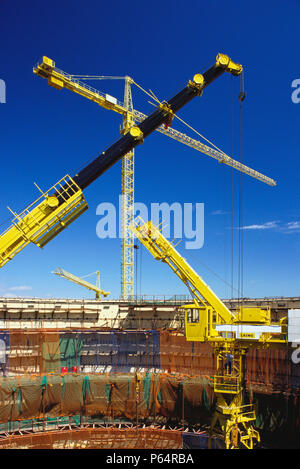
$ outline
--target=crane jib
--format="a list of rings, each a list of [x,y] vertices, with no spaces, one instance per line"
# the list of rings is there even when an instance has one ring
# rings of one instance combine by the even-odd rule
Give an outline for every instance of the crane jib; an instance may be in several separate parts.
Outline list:
[[[141,140],[132,135],[128,132],[84,168],[75,175],[73,179],[80,188],[84,189],[94,181],[126,154],[139,144]],[[169,119],[169,113],[165,108],[158,108],[138,125],[143,139],[149,135]],[[171,113],[175,113],[200,93],[197,88],[188,85],[175,96],[165,103],[168,107]],[[202,89],[227,70],[223,67],[216,65],[216,64],[203,73],[204,82]]]

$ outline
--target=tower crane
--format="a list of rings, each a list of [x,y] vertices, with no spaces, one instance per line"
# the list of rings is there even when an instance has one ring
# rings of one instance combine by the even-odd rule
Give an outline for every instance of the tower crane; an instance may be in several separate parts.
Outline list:
[[[159,104],[155,110],[138,124],[129,126],[121,137],[91,162],[72,177],[67,174],[48,190],[44,191],[35,184],[42,195],[19,214],[10,209],[13,215],[12,225],[0,235],[0,268],[4,265],[29,244],[33,243],[42,248],[76,219],[89,207],[83,194],[83,190],[99,177],[114,164],[144,141],[145,138],[164,124],[168,125],[176,113],[186,104],[197,96],[201,96],[205,88],[225,72],[238,76],[242,71],[242,66],[234,62],[225,54],[218,54],[215,63],[207,70],[203,74],[197,73],[180,92],[170,99]],[[46,61],[42,69],[53,69],[53,64]],[[271,186],[275,182],[270,180]]]
[[[36,65],[33,70],[35,74],[47,79],[49,85],[59,90],[65,88],[95,102],[102,107],[122,115],[123,121],[122,133],[124,134],[136,123],[140,123],[146,118],[145,114],[134,109],[132,99],[131,84],[136,84],[130,76],[120,77],[114,77],[79,75],[71,75],[57,68],[53,60],[44,56],[41,62]],[[131,149],[122,159],[121,216],[121,298],[126,299],[134,296],[134,242],[132,233],[129,227],[134,221],[134,187],[135,183],[134,170],[134,149]],[[200,141],[193,139],[169,126],[173,116],[171,112],[169,122],[159,126],[156,130],[196,150],[257,179],[272,186],[276,184],[274,180],[252,169],[228,156],[223,152],[204,144]],[[102,92],[86,84],[82,80],[99,80],[106,79],[121,79],[125,80],[124,97],[124,103],[108,94]],[[242,70],[235,69],[234,73],[239,74]]]
[[[187,287],[193,299],[193,303],[183,306],[185,322],[185,336],[187,341],[194,341],[207,342],[211,344],[216,358],[216,373],[214,377],[214,392],[216,396],[216,410],[212,419],[210,433],[222,433],[226,449],[244,448],[253,449],[256,443],[260,442],[260,436],[253,426],[256,419],[254,405],[245,402],[245,388],[244,377],[245,357],[249,348],[277,348],[285,346],[289,340],[296,341],[293,331],[295,317],[287,323],[287,318],[282,318],[279,324],[272,324],[270,307],[258,308],[240,306],[238,310],[233,314],[173,246],[162,234],[160,230],[151,221],[145,222],[138,216],[130,229],[156,260],[166,263]],[[296,318],[298,328],[300,320]],[[298,331],[298,342],[300,341]]]
[[[100,288],[100,272],[99,270],[95,272],[97,277],[96,284],[97,285],[91,284],[93,283],[88,282],[82,278],[78,277],[73,274],[72,274],[61,268],[57,268],[57,270],[53,272],[54,274],[81,286],[82,286],[96,293],[96,300],[100,300],[102,296],[107,297],[110,293],[111,292],[107,292]]]

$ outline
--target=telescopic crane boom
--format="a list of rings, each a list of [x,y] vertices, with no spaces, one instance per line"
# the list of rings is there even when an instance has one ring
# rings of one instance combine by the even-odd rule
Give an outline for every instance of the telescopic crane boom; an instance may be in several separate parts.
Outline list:
[[[96,76],[72,75],[56,67],[54,61],[48,57],[44,56],[42,60],[33,68],[33,72],[37,75],[48,80],[49,85],[59,90],[65,88],[96,103],[105,109],[113,111],[124,116],[130,115],[128,119],[137,122],[142,122],[147,116],[143,113],[135,109],[128,110],[128,105],[105,93],[86,84],[81,80],[106,79],[124,79],[126,83],[134,83],[133,79],[129,77],[112,77]],[[276,182],[271,178],[257,171],[230,157],[223,152],[204,144],[200,141],[192,138],[166,125],[160,125],[156,130],[173,139],[215,159],[222,163],[231,167],[271,186],[275,186]],[[239,70],[237,66],[236,75]]]
[[[104,151],[93,161],[72,177],[67,175],[45,192],[39,189],[42,195],[32,204],[19,214],[12,212],[14,216],[11,227],[6,230],[0,237],[0,268],[4,265],[26,246],[31,242],[40,247],[44,246],[84,212],[88,207],[82,191],[131,150],[144,141],[146,137],[164,123],[168,123],[175,113],[195,97],[201,95],[206,87],[225,72],[238,76],[242,71],[242,66],[233,62],[227,55],[218,54],[215,64],[202,74],[196,74],[181,91],[172,98],[160,104],[154,112],[147,117],[138,125],[133,125],[119,140]]]
[[[271,324],[270,308],[246,308],[242,306],[236,313],[231,312],[167,239],[162,234],[160,230],[150,221],[145,223],[138,217],[131,229],[135,235],[156,259],[166,263],[187,286],[194,300],[193,304],[183,306],[185,321],[185,332],[186,340],[191,341],[210,342],[213,348],[216,359],[216,373],[214,377],[214,390],[216,397],[216,409],[211,424],[211,432],[219,432],[223,435],[226,449],[244,447],[252,449],[256,442],[260,442],[260,434],[252,427],[256,419],[254,405],[244,403],[245,395],[244,370],[246,353],[250,347],[263,348],[271,347],[276,348],[286,346],[288,341],[289,329],[286,318],[282,319],[280,324]],[[291,337],[293,337],[293,319],[291,328]]]

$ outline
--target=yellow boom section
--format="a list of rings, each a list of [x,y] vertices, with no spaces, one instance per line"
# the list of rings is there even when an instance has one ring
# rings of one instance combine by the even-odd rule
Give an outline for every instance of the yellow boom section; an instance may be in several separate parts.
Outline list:
[[[17,214],[10,210],[14,216],[12,224],[0,237],[0,268],[10,260],[27,245],[31,242],[42,248],[44,246],[59,233],[86,210],[88,206],[81,190],[68,174],[46,192],[42,192],[42,195],[34,202],[19,214]]]
[[[48,79],[48,84],[57,89],[65,88],[78,94],[96,103],[105,109],[112,110],[124,116],[130,116],[129,118],[139,123],[143,121],[147,116],[141,112],[134,109],[130,113],[125,104],[115,98],[96,89],[90,86],[71,75],[55,67],[55,62],[44,55],[41,62],[33,68],[33,72],[39,76]],[[255,170],[232,158],[223,152],[204,144],[200,141],[192,138],[171,127],[166,127],[163,125],[155,129],[159,132],[219,161],[220,162],[271,186],[276,186],[276,181],[269,177]],[[241,73],[242,69],[241,65],[233,63],[224,53],[217,56],[217,63],[223,64],[227,72],[237,75]]]
[[[176,250],[172,244],[163,236],[161,232],[151,221],[145,222],[139,217],[137,217],[134,225],[130,227],[134,234],[149,251],[155,259],[160,260],[168,264],[180,279],[186,284],[196,301],[201,303],[205,306],[210,305],[217,314],[220,321],[229,324],[235,321],[235,316],[226,306],[216,295],[188,263]]]
[[[44,56],[41,63],[38,64],[32,71],[37,75],[48,79],[48,84],[53,87],[60,90],[60,89],[65,88],[93,101],[106,109],[113,110],[123,115],[126,111],[123,104],[121,103],[115,98],[107,94],[102,93],[98,90],[81,82],[80,80],[74,78],[69,74],[55,67],[55,62],[51,59],[45,56]]]
[[[97,273],[97,285],[93,285],[92,283],[88,282],[82,278],[75,276],[75,275],[68,272],[61,268],[57,268],[57,270],[53,272],[53,273],[74,283],[95,292],[96,294],[96,299],[101,299],[101,294],[105,297],[109,295],[110,293],[100,288],[100,274],[98,270]]]

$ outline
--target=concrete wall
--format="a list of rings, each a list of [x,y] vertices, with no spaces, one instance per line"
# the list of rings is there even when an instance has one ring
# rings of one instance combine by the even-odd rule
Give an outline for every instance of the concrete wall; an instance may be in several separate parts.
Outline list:
[[[137,301],[131,304],[120,300],[105,300],[101,301],[82,299],[82,300],[59,298],[50,299],[28,298],[0,298],[0,329],[11,329],[24,328],[28,329],[69,328],[101,328],[106,327],[110,328],[139,329],[172,328],[181,328],[183,324],[180,312],[180,304],[188,302],[183,300],[155,302]],[[273,320],[277,321],[282,317],[287,315],[289,309],[300,308],[300,297],[293,298],[278,298],[244,299],[242,304],[256,306],[271,306]],[[241,300],[222,300],[233,312],[239,305]]]

